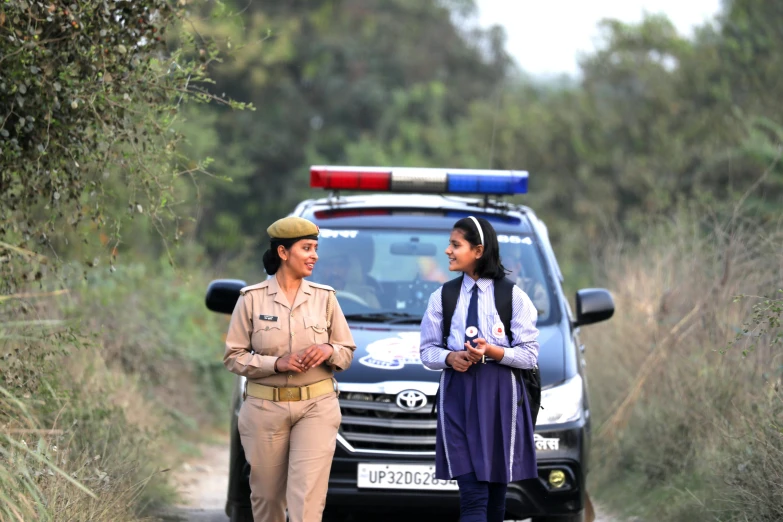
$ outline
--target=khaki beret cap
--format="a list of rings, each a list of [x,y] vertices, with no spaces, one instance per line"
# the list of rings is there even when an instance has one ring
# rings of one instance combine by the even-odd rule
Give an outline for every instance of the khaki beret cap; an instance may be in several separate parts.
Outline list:
[[[289,216],[276,221],[266,229],[270,238],[275,239],[292,239],[318,235],[319,231],[319,227],[310,221],[300,217]]]

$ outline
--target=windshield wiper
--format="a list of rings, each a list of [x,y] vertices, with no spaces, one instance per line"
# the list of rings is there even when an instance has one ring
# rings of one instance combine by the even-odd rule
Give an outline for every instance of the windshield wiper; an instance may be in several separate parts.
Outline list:
[[[365,321],[392,324],[418,324],[422,321],[422,316],[405,312],[368,312],[366,313],[362,313],[348,314],[344,317],[348,320]]]

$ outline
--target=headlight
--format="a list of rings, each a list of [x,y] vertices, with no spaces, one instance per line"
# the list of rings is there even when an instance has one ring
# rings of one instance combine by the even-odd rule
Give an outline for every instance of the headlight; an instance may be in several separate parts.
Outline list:
[[[581,376],[578,374],[561,385],[551,388],[542,391],[541,404],[543,409],[539,413],[537,424],[545,425],[548,424],[559,424],[578,420],[582,417],[583,395],[583,382]]]

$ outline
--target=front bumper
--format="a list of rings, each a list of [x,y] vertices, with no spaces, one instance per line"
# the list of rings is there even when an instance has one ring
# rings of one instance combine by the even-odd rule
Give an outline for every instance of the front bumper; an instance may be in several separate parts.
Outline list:
[[[555,426],[537,426],[536,434],[544,439],[537,453],[539,478],[509,484],[507,496],[507,514],[516,519],[540,516],[560,516],[576,514],[585,508],[585,479],[587,472],[590,437],[590,422],[583,417],[581,421]],[[328,507],[357,509],[402,508],[418,510],[457,510],[459,505],[458,491],[399,490],[365,489],[357,487],[358,463],[403,463],[434,464],[435,455],[395,455],[353,450],[347,443],[343,444],[339,437],[332,465],[326,503]],[[248,509],[250,505],[249,470],[239,438],[237,420],[241,399],[241,384],[244,379],[238,379],[239,386],[235,390],[232,432],[231,464],[226,512],[230,513],[234,507]],[[562,487],[554,488],[549,485],[549,473],[554,470],[564,471],[566,479]],[[549,444],[556,439],[557,444]]]
[[[558,439],[557,450],[551,445],[538,452],[539,478],[509,483],[506,508],[508,514],[518,519],[534,516],[554,516],[577,514],[583,509],[585,501],[585,473],[583,465],[585,452],[585,426],[581,423],[565,429],[542,429],[536,432],[547,440]],[[429,464],[434,463],[434,456],[393,455],[349,452],[339,441],[332,465],[326,506],[338,508],[370,508],[377,509],[406,507],[416,509],[424,508],[450,510],[458,509],[460,496],[457,491],[361,489],[357,487],[358,463]],[[559,487],[550,486],[549,479],[551,471],[562,471],[566,481]]]

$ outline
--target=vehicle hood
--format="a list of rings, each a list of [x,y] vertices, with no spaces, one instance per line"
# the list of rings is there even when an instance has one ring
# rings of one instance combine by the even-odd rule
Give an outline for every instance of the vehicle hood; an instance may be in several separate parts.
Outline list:
[[[365,323],[349,322],[352,334],[357,347],[350,368],[336,375],[338,381],[346,383],[374,383],[392,380],[437,382],[440,378],[440,370],[428,370],[421,362],[419,353],[420,341],[420,333],[418,325],[386,325],[374,323]],[[564,357],[564,338],[558,325],[540,327],[538,340],[540,345],[539,360],[543,386],[558,383],[565,379]]]

